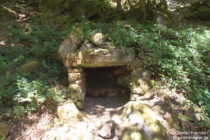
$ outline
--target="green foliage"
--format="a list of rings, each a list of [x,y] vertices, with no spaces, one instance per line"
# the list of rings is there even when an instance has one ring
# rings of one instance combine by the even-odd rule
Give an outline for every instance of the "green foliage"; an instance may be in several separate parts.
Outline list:
[[[6,138],[5,137],[1,137],[0,140],[6,140]]]
[[[48,84],[43,82],[44,81],[33,80],[35,81],[29,82],[26,78],[22,78],[17,80],[18,92],[14,95],[13,100],[17,105],[14,106],[14,111],[15,115],[21,115],[26,112],[30,112],[37,109],[38,108],[40,108],[40,104],[42,104],[46,102],[46,101],[50,102],[49,101],[59,102],[57,103],[64,101],[64,94],[62,95],[57,94],[54,88],[51,88]],[[25,103],[29,103],[27,104],[24,106]]]
[[[41,112],[43,105],[48,105],[52,108],[56,104],[63,101],[66,98],[65,91],[61,92],[55,89],[55,84],[59,82],[66,74],[63,69],[62,63],[57,60],[57,50],[61,42],[66,35],[66,31],[56,31],[56,27],[42,26],[32,26],[27,28],[11,26],[7,28],[9,31],[8,35],[10,39],[6,42],[8,46],[4,47],[0,48],[0,107],[0,114],[9,117],[17,117],[36,110],[39,109]],[[19,69],[25,64],[31,60],[37,62],[41,67],[32,71],[24,72]],[[14,46],[9,46],[11,42]]]
[[[19,28],[21,29],[17,28],[17,29],[10,26],[7,28],[10,30],[10,34],[8,35],[16,37],[16,42],[21,42],[28,46],[29,48],[30,46],[30,52],[36,57],[45,57],[51,58],[55,56],[57,54],[55,54],[60,42],[61,42],[63,38],[61,37],[65,35],[62,34],[62,32],[57,32],[54,28],[47,26],[32,26],[25,29],[26,30],[28,30],[28,32],[24,32],[23,29]]]
[[[88,40],[90,36],[94,34],[99,32],[105,34],[109,42],[114,44],[117,47],[130,47],[134,44],[135,44],[137,37],[137,33],[134,29],[134,28],[127,27],[125,24],[127,22],[123,23],[115,23],[117,24],[109,23],[100,23],[87,22],[77,25],[76,26],[81,29],[84,33],[86,38],[84,39]]]

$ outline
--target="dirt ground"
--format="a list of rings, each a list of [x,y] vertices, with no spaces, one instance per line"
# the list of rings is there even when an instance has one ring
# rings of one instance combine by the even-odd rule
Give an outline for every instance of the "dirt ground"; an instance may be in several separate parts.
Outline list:
[[[82,131],[81,129],[86,132],[85,140],[86,139],[102,140],[104,138],[101,138],[98,134],[98,130],[105,122],[110,121],[114,121],[116,125],[115,128],[115,133],[112,139],[115,140],[119,140],[120,138],[121,133],[122,129],[120,127],[122,120],[120,117],[120,115],[124,105],[127,103],[129,98],[121,98],[117,97],[107,98],[100,98],[86,97],[84,104],[84,110],[80,110],[84,120],[78,123],[66,125],[66,124],[59,123],[57,116],[54,114],[45,113],[40,115],[29,115],[28,117],[12,123],[10,132],[8,138],[7,136],[7,140],[30,140],[49,139],[54,138],[51,136],[51,132],[55,134],[61,131],[66,134],[70,132],[70,131],[73,132],[77,133],[78,131]]]

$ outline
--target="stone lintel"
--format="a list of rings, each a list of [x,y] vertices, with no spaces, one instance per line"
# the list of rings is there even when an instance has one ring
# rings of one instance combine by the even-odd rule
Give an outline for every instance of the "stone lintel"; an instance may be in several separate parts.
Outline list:
[[[64,64],[66,68],[73,67],[104,67],[117,66],[121,66],[130,64],[134,60],[134,56],[132,55],[128,55],[125,50],[119,49],[105,49],[99,48],[97,49],[86,49],[82,50],[72,53],[68,54],[68,55],[63,61]],[[131,51],[133,50],[129,50],[127,51]]]

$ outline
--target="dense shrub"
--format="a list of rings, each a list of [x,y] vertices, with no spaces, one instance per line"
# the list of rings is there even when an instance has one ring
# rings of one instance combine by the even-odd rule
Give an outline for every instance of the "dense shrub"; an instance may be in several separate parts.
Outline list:
[[[37,110],[42,111],[41,107],[47,104],[51,107],[55,104],[63,101],[65,97],[65,90],[60,93],[54,89],[54,85],[60,81],[66,74],[62,67],[62,63],[57,60],[57,50],[61,42],[66,35],[66,31],[56,31],[56,28],[47,26],[34,26],[36,25],[25,28],[20,26],[16,26],[4,27],[8,29],[8,39],[6,43],[9,46],[1,47],[0,50],[0,110],[1,115],[9,117],[13,117],[22,115],[29,112]],[[32,68],[30,68],[30,62],[35,62],[35,67],[39,67],[35,69],[32,63]],[[33,70],[29,70],[23,67],[27,67]]]

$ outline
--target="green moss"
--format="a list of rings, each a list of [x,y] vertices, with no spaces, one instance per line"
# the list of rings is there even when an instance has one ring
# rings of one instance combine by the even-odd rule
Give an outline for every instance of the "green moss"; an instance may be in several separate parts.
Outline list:
[[[132,116],[135,116],[133,121],[136,121],[136,125],[132,125],[129,123],[128,123],[124,132],[123,133],[124,138],[136,139],[141,140],[156,139],[160,139],[160,140],[164,139],[168,139],[167,138],[166,130],[159,121],[154,117],[156,116],[154,112],[148,105],[140,103],[135,103],[131,104],[124,109],[123,114],[125,118],[128,118]],[[135,127],[139,124],[138,123],[145,126],[141,128],[140,129],[142,130],[139,131],[139,128]],[[145,127],[147,127],[147,130],[144,130]],[[152,135],[147,135],[150,134]]]
[[[21,72],[25,73],[29,73],[34,71],[35,72],[39,69],[40,65],[37,61],[29,61],[19,67],[17,70],[17,71],[23,73]]]
[[[8,124],[7,124],[4,122],[0,122],[0,139],[2,139],[6,138],[6,137],[9,132],[9,128]]]

